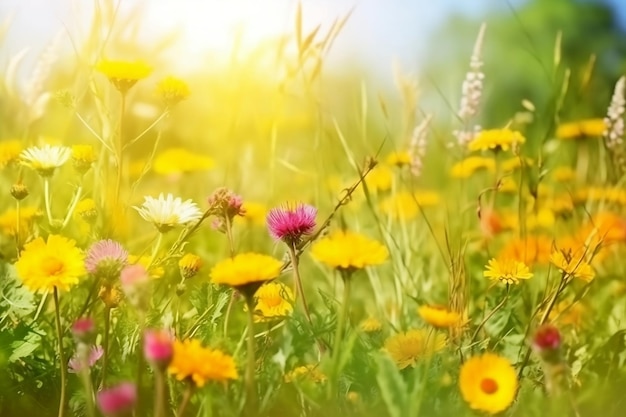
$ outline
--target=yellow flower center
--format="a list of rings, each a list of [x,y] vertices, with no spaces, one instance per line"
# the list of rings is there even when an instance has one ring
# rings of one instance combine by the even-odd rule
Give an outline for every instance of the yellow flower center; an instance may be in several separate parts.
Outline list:
[[[283,301],[279,294],[272,294],[269,296],[265,297],[263,301],[264,301],[266,305],[270,307],[274,307],[279,306],[282,302]]]
[[[481,381],[480,386],[481,390],[486,394],[490,395],[496,393],[499,387],[496,381],[490,378],[486,378]]]
[[[63,262],[56,258],[46,258],[42,263],[42,268],[48,276],[53,276],[63,272],[64,266]]]

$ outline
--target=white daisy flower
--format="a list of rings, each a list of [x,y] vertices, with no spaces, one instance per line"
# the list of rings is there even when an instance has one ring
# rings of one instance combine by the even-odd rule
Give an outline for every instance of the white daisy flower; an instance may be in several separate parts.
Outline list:
[[[38,172],[41,176],[50,176],[54,173],[55,169],[65,164],[69,159],[71,155],[71,148],[64,146],[52,146],[47,144],[42,147],[33,146],[26,149],[19,155],[23,164]]]
[[[154,224],[157,229],[163,234],[175,226],[182,225],[199,220],[202,216],[202,213],[196,204],[190,200],[182,201],[180,197],[174,198],[173,194],[167,194],[166,198],[162,192],[157,199],[147,195],[144,202],[141,207],[134,206],[143,219]]]

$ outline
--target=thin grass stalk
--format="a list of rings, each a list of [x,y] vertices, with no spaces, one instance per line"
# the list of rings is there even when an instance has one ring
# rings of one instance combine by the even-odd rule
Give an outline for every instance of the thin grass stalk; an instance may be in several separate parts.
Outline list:
[[[252,410],[256,409],[257,397],[255,375],[256,362],[255,355],[255,345],[254,322],[254,300],[253,296],[246,296],[248,325],[247,338],[247,363],[245,376],[246,392],[246,407],[248,410]]]
[[[103,359],[102,374],[100,386],[102,388],[106,382],[106,378],[108,369],[109,355],[109,344],[110,324],[111,308],[106,305],[104,313],[104,325],[103,348]]]
[[[164,417],[165,409],[165,378],[164,371],[160,369],[155,369],[155,388],[154,417]]]
[[[49,224],[52,224],[51,202],[50,189],[50,182],[49,177],[45,177],[43,178],[44,182],[44,200],[47,217]]]
[[[59,359],[60,363],[61,379],[61,389],[58,413],[58,417],[64,417],[65,413],[66,382],[67,374],[66,362],[64,354],[62,338],[63,334],[60,317],[60,308],[58,290],[56,285],[53,290],[53,296],[55,308],[55,319],[58,342]]]
[[[177,417],[181,417],[183,416],[193,392],[193,386],[192,382],[188,382],[187,387],[183,393],[183,397],[180,404],[176,414]]]
[[[301,300],[305,316],[311,328],[311,331],[313,331],[313,323],[311,318],[302,283],[299,271],[299,259],[296,253],[296,245],[297,244],[293,243],[288,245],[288,249],[293,269],[294,279],[296,288],[296,292]],[[325,351],[324,346],[319,339],[315,337],[318,348],[319,354],[319,358]]]

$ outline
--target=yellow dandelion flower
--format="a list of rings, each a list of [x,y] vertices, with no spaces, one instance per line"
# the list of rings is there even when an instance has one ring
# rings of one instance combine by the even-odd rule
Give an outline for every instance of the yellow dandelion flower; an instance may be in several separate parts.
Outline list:
[[[560,250],[556,250],[552,254],[550,259],[551,263],[557,267],[562,273],[581,279],[587,282],[591,282],[595,278],[595,273],[592,267],[588,263],[583,260],[582,256],[572,256],[568,252],[567,256]]]
[[[493,158],[482,157],[478,156],[470,156],[455,164],[452,168],[450,174],[454,178],[468,178],[480,170],[486,170],[490,172],[495,172],[495,162]]]
[[[0,230],[4,235],[15,236],[18,217],[17,209],[9,209],[0,215]],[[29,230],[35,221],[42,216],[42,212],[38,208],[25,206],[26,207],[20,207],[19,220],[20,218],[20,230],[25,231]],[[23,232],[19,233],[23,235]]]
[[[387,165],[400,167],[407,166],[411,164],[411,157],[409,151],[396,151],[391,153],[386,157],[385,161]]]
[[[113,86],[122,93],[126,93],[136,82],[149,76],[152,70],[151,67],[142,61],[129,61],[103,60],[96,65],[96,69],[107,77]]]
[[[584,325],[589,316],[589,308],[581,302],[577,302],[573,303],[571,299],[564,300],[555,304],[548,317],[550,322],[557,324],[560,326],[571,326],[575,328],[578,328]]]
[[[96,160],[96,157],[94,149],[91,145],[73,145],[71,151],[71,156],[73,163],[74,167],[79,173],[83,174],[89,169]]]
[[[0,169],[1,169],[11,164],[14,164],[18,162],[21,153],[23,149],[22,141],[16,139],[14,140],[4,140],[0,141]]]
[[[79,201],[76,206],[74,213],[74,217],[81,219],[89,223],[93,223],[96,219],[98,215],[98,211],[97,206],[94,200],[90,198],[86,198]]]
[[[168,76],[160,81],[157,85],[157,94],[162,98],[166,105],[172,106],[189,97],[190,91],[186,82],[178,78],[172,76]]]
[[[369,317],[360,322],[359,327],[360,330],[366,333],[373,333],[378,332],[382,330],[382,323],[377,318],[373,317]]]
[[[499,280],[508,284],[518,284],[520,280],[530,279],[533,275],[526,264],[517,260],[509,259],[498,260],[494,258],[489,261],[483,274],[485,278],[489,278],[492,280]]]
[[[389,166],[383,165],[378,165],[371,170],[365,178],[365,182],[370,191],[387,191],[391,188],[393,180],[393,172]]]
[[[380,210],[390,217],[405,220],[409,220],[415,218],[419,212],[419,207],[425,207],[436,206],[440,201],[440,195],[434,191],[424,190],[418,190],[413,193],[402,191],[386,198],[380,203]]]
[[[207,156],[198,154],[197,152],[192,152],[184,148],[170,148],[159,153],[155,158],[153,165],[153,169],[157,174],[166,175],[193,172],[197,172],[209,170],[213,168],[214,164],[213,160]]]
[[[445,347],[447,342],[444,334],[430,332],[422,329],[412,330],[389,337],[384,344],[384,349],[394,361],[399,368],[402,369],[415,365],[419,360],[428,358]]]
[[[289,316],[293,311],[293,307],[295,298],[292,290],[284,284],[279,282],[270,282],[261,286],[254,294],[255,306],[255,321],[268,321]]]
[[[413,195],[408,192],[400,192],[384,199],[379,205],[381,212],[392,218],[404,220],[409,220],[415,218],[419,212],[419,208]]]
[[[256,290],[263,282],[269,281],[281,274],[282,262],[270,256],[256,253],[243,253],[221,261],[214,266],[210,272],[211,282],[230,286],[241,290],[246,286],[250,284],[254,284],[252,289]]]
[[[128,255],[128,264],[131,265],[135,264],[139,264],[146,268],[150,265],[151,260],[151,256],[146,256]],[[162,278],[165,272],[164,268],[160,266],[156,267],[152,265],[148,271],[150,278],[155,279]]]
[[[560,166],[562,167],[557,167],[552,170],[551,175],[554,181],[564,183],[569,183],[575,180],[576,176],[576,172],[570,167]]]
[[[175,340],[174,345],[174,350],[172,360],[168,368],[168,372],[174,375],[176,379],[180,381],[187,380],[194,383],[198,387],[202,387],[209,381],[222,382],[239,379],[235,363],[233,358],[219,350],[210,349],[202,346],[199,340],[193,339],[182,341]]]
[[[544,264],[549,264],[552,250],[552,239],[543,235],[528,235],[525,239],[515,238],[508,240],[503,247],[498,255],[498,259],[509,259],[521,262],[527,265]]]
[[[385,262],[388,257],[388,252],[387,248],[377,241],[360,234],[348,231],[336,231],[330,235],[316,242],[311,249],[311,255],[319,261],[326,264],[331,267],[342,270],[350,270],[361,269],[370,266],[379,265]]]
[[[243,216],[239,216],[235,217],[235,221],[243,221],[253,225],[260,226],[266,226],[266,218],[268,211],[268,206],[262,203],[249,201],[245,201],[242,206]]]
[[[542,203],[545,207],[551,211],[556,215],[566,214],[572,212],[574,208],[574,202],[572,198],[569,194],[559,194],[548,200]]]
[[[460,314],[456,312],[450,311],[446,307],[435,305],[423,305],[417,309],[419,316],[427,323],[438,328],[446,328],[459,325],[462,321]]]
[[[512,177],[508,176],[504,177],[503,177],[499,180],[498,187],[498,191],[502,193],[513,194],[517,194],[519,191],[519,187],[517,183]]]
[[[486,412],[490,414],[496,414],[505,410],[511,405],[515,398],[518,384],[517,377],[514,368],[507,359],[491,353],[487,353],[480,356],[471,357],[461,367],[459,379],[460,390],[464,399],[472,409]]]
[[[207,171],[214,167],[214,161],[210,157],[193,152],[183,148],[171,148],[161,152],[156,156],[152,165],[154,172],[160,175],[169,175]]]
[[[80,278],[85,274],[84,261],[84,256],[80,249],[75,246],[75,241],[58,235],[49,235],[47,241],[40,237],[24,245],[24,249],[19,259],[15,264],[18,274],[26,287],[33,292],[40,291],[51,291],[55,288],[62,290],[67,290],[73,285],[78,283]]]
[[[312,365],[308,364],[310,365],[300,366],[295,368],[291,371],[285,375],[284,379],[286,383],[300,382],[308,381],[316,383],[322,383],[326,382],[327,378],[323,373],[319,370],[317,365]]]
[[[181,257],[178,263],[179,268],[181,276],[185,279],[191,278],[195,276],[203,265],[202,259],[198,256],[191,253],[187,253]]]
[[[560,124],[557,128],[556,137],[560,139],[575,139],[589,137],[602,137],[607,127],[603,118],[596,118],[594,119],[588,119],[577,121]]]
[[[500,150],[505,151],[509,150],[512,146],[523,144],[526,139],[520,132],[508,129],[493,129],[491,130],[482,130],[468,145],[468,149],[471,151]]]
[[[532,166],[534,162],[532,159],[516,156],[502,161],[500,164],[501,169],[505,172],[509,172],[514,171],[522,166],[522,158],[524,159],[524,166]]]
[[[440,194],[434,191],[421,189],[423,190],[418,190],[414,192],[413,196],[419,205],[423,207],[430,207],[439,205],[441,201],[441,197]]]
[[[536,213],[532,214],[526,216],[526,225],[527,229],[531,230],[540,229],[553,229],[556,219],[554,212],[549,208],[544,207],[536,211]]]

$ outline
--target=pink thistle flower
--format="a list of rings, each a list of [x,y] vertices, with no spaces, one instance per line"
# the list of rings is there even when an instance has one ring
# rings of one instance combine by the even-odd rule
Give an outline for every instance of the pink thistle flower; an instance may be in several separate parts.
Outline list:
[[[87,367],[89,368],[93,367],[98,360],[103,356],[104,352],[102,346],[92,346],[89,351],[87,358]],[[69,369],[67,370],[71,373],[80,373],[83,369],[83,363],[80,357],[79,352],[69,360],[68,365]]]
[[[122,269],[127,264],[128,258],[128,252],[117,242],[109,239],[96,242],[88,249],[85,261],[86,270],[91,274],[108,278],[116,278]]]
[[[291,246],[300,242],[303,236],[311,234],[316,226],[316,221],[317,209],[310,205],[298,203],[293,207],[286,205],[274,208],[269,211],[266,220],[268,229],[270,234],[274,239],[283,241]]]
[[[75,338],[80,341],[84,341],[88,339],[93,333],[95,329],[95,325],[93,319],[89,317],[84,317],[76,320],[72,326],[71,331]]]
[[[169,364],[173,355],[173,347],[174,339],[170,331],[149,329],[144,332],[144,355],[147,361],[152,364],[158,369],[164,370]]]
[[[112,387],[98,392],[97,397],[98,406],[101,412],[106,416],[117,416],[130,415],[137,399],[137,390],[136,385],[130,382],[124,382]]]

